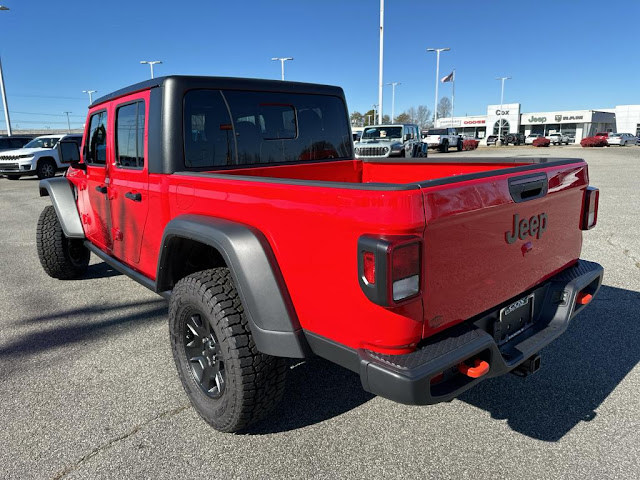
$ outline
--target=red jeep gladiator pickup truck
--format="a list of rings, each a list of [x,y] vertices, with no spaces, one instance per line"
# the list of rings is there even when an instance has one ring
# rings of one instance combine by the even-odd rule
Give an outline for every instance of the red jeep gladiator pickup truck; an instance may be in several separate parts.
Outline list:
[[[82,148],[62,141],[59,152],[72,164],[66,177],[42,180],[39,193],[50,196],[53,204],[42,211],[37,228],[37,248],[44,271],[55,279],[82,277],[91,253],[169,300],[170,340],[178,374],[193,406],[208,423],[222,431],[239,431],[267,414],[282,396],[288,359],[318,355],[358,373],[365,390],[405,404],[431,404],[452,399],[482,380],[509,372],[528,374],[539,368],[539,351],[559,335],[599,290],[604,270],[597,264],[579,259],[583,232],[597,224],[598,190],[588,185],[588,165],[581,159],[462,159],[435,161],[422,158],[355,160],[344,93],[340,88],[321,85],[248,79],[172,76],[139,83],[96,100],[89,109]]]

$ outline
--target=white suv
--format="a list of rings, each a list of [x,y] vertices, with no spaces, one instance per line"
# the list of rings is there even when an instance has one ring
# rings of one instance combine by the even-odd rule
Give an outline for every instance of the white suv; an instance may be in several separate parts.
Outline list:
[[[58,135],[49,135],[36,137],[20,149],[6,151],[0,152],[0,175],[4,175],[11,180],[16,180],[25,175],[37,175],[39,179],[53,177],[58,170],[66,169],[69,165],[60,162],[58,152],[55,148],[56,144],[62,139],[75,141],[80,148],[82,140],[82,135],[68,135],[60,134]]]

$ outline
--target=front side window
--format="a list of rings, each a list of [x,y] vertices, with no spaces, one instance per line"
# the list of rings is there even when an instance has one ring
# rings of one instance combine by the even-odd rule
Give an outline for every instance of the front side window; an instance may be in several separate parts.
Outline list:
[[[90,119],[89,134],[89,143],[85,162],[94,165],[106,165],[106,149],[107,127],[107,111],[103,111],[93,114]]]
[[[144,168],[144,141],[145,119],[145,105],[143,101],[122,106],[117,109],[116,118],[116,166],[123,168]]]
[[[186,167],[207,167],[275,163],[315,160],[349,158],[351,142],[344,104],[340,98],[333,96],[264,92],[196,90],[186,93],[184,103],[185,162]]]

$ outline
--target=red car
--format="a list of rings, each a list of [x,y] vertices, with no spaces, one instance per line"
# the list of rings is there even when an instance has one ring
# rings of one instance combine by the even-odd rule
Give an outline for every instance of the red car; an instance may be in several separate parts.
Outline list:
[[[72,163],[67,177],[41,181],[39,191],[54,203],[43,211],[37,226],[38,253],[45,272],[61,280],[83,276],[91,253],[169,300],[170,341],[178,373],[192,405],[205,420],[221,431],[239,431],[268,414],[282,396],[288,359],[319,355],[358,373],[365,390],[406,404],[431,404],[452,399],[485,379],[511,372],[534,373],[540,365],[539,350],[565,331],[571,319],[586,306],[599,289],[604,270],[597,264],[580,259],[582,232],[596,226],[599,190],[589,186],[588,169],[584,160],[457,158],[453,161],[434,161],[421,158],[355,160],[346,102],[341,88],[320,85],[248,79],[172,76],[136,84],[95,101],[90,108],[81,153],[72,144],[60,143],[61,155]]]

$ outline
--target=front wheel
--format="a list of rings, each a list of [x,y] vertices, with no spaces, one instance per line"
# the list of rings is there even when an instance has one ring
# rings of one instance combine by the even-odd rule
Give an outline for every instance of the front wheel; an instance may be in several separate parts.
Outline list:
[[[82,276],[87,270],[90,258],[90,252],[84,245],[82,239],[67,238],[64,233],[61,224],[53,206],[47,206],[42,212],[38,221],[36,235],[36,241],[38,256],[41,264],[46,273],[50,276],[57,279],[73,279]]]
[[[51,159],[42,159],[38,164],[36,169],[36,173],[39,179],[43,179],[50,178],[55,176],[56,170],[56,166],[55,162]]]
[[[169,325],[171,346],[179,377],[191,403],[199,415],[214,428],[223,432],[236,432],[263,418],[275,408],[283,394],[287,366],[285,359],[271,356],[259,352],[254,342],[243,307],[229,270],[225,268],[215,268],[194,273],[180,280],[173,290],[169,310]]]

